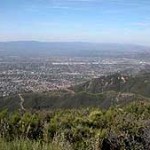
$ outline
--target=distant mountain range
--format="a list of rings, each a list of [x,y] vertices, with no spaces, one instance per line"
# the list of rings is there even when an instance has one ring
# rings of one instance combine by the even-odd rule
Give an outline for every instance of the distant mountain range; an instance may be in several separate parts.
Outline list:
[[[124,54],[124,55],[133,54],[134,56],[138,54],[146,56],[145,54],[150,53],[150,49],[149,47],[136,45],[126,44],[98,43],[77,42],[46,42],[28,41],[18,41],[14,42],[0,42],[0,55],[5,56],[9,55],[26,56],[30,55],[31,56],[46,56],[44,55],[53,56],[104,56],[104,57],[109,55],[110,56],[117,57],[118,55],[120,56]]]

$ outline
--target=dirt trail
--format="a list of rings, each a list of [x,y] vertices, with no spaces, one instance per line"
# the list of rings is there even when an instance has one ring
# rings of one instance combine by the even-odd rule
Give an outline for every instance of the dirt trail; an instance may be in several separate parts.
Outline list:
[[[76,92],[66,87],[57,87],[58,90],[63,90],[73,95],[77,94],[76,93]]]
[[[18,94],[18,95],[20,99],[20,105],[21,109],[25,111],[26,110],[23,105],[24,101],[24,99],[21,94]]]
[[[73,95],[76,93],[72,90],[67,88],[62,88],[62,90],[64,90],[68,92]]]

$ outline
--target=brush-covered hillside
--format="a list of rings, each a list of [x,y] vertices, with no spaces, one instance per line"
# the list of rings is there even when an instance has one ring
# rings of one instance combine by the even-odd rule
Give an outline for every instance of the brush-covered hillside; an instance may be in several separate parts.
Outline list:
[[[146,73],[139,73],[139,74],[135,76],[131,76],[125,75],[118,73],[111,75],[105,76],[101,76],[103,77],[92,79],[92,80],[76,86],[72,87],[73,90],[77,92],[86,91],[86,92],[95,93],[102,93],[110,91],[113,91],[123,93],[131,93],[141,95],[146,97],[150,97],[150,73],[148,72],[144,72]]]
[[[71,87],[69,89],[65,89],[43,93],[21,93],[17,95],[6,97],[0,99],[0,148],[4,148],[2,150],[47,150],[150,150],[150,77],[150,73],[147,71],[134,76],[130,76],[119,73],[94,79],[91,80],[82,84]]]
[[[16,112],[10,113],[6,110],[0,111],[0,149],[3,150],[150,150],[150,103],[134,102],[122,108],[112,107],[106,110],[97,108],[73,109],[65,109],[49,111],[32,111]]]
[[[64,108],[71,108],[96,107],[108,109],[111,106],[123,106],[129,104],[130,102],[137,101],[150,101],[150,74],[148,71],[143,73],[139,73],[138,75],[132,76],[126,75],[119,73],[114,74],[93,79],[87,82],[71,87],[68,89],[63,89],[49,92],[41,93],[22,93],[17,95],[6,97],[0,98],[0,109],[6,108],[11,111],[21,109],[27,109],[46,110]]]

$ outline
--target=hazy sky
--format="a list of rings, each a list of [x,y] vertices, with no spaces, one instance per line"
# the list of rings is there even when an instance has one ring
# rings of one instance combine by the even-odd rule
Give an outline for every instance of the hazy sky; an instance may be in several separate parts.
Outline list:
[[[145,44],[150,45],[150,0],[0,0],[0,41],[23,40],[55,41],[82,41],[99,42],[132,43]]]

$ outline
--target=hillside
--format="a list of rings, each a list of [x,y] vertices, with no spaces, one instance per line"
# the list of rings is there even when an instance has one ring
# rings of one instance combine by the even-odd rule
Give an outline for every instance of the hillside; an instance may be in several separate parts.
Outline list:
[[[144,72],[146,73],[139,73],[139,74],[135,76],[131,76],[125,75],[118,73],[112,75],[104,76],[103,76],[99,78],[92,79],[92,80],[76,86],[71,88],[76,92],[83,91],[84,91],[92,93],[101,93],[109,91],[113,91],[121,93],[132,93],[140,95],[147,97],[150,97],[150,73],[148,72]]]
[[[3,150],[123,150],[149,150],[150,148],[150,103],[137,102],[129,104],[125,107],[119,108],[114,107],[107,110],[100,109],[98,108],[74,109],[43,111],[39,111],[15,112],[10,114],[5,110],[0,112],[0,149]]]
[[[137,101],[149,101],[150,99],[150,73],[148,72],[144,72],[146,73],[141,73],[135,76],[129,76],[118,73],[111,75],[105,76],[91,80],[82,84],[72,87],[71,86],[69,90],[58,90],[49,92],[41,93],[22,93],[22,99],[21,99],[19,95],[16,95],[8,97],[0,98],[0,109],[7,108],[11,111],[20,109],[24,107],[25,109],[29,109],[44,110],[64,108],[64,109],[69,108],[77,108],[96,107],[103,108],[107,109],[112,106],[123,106],[129,104],[130,102]],[[23,98],[23,102],[20,101],[22,101]]]
[[[1,98],[0,101],[0,147],[2,147],[6,150],[16,149],[29,150],[27,149],[36,150],[62,150],[66,149],[73,150],[122,150],[120,149],[129,150],[150,150],[150,139],[149,137],[150,125],[150,72],[147,70],[135,76],[130,76],[119,73],[94,79],[79,85],[73,86],[68,89],[64,89],[43,93],[24,93],[8,97]]]

